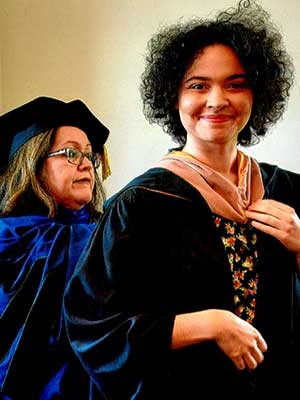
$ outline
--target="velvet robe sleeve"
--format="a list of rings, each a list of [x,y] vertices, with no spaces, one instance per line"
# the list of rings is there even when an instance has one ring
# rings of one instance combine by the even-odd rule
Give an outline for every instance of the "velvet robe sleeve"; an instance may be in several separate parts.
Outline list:
[[[52,399],[59,395],[64,395],[65,378],[69,372],[69,363],[72,359],[72,351],[66,339],[62,309],[62,301],[65,285],[72,273],[75,265],[84,246],[90,237],[95,225],[80,224],[66,225],[45,217],[35,216],[0,218],[0,383],[0,392],[8,399]],[[82,398],[76,388],[76,381],[70,385],[78,395],[78,399]]]
[[[143,398],[143,377],[148,369],[156,369],[170,351],[174,317],[171,307],[161,305],[162,298],[167,298],[166,282],[170,276],[163,277],[162,263],[167,261],[164,256],[159,257],[159,248],[153,248],[151,243],[158,243],[152,230],[154,220],[159,219],[159,215],[154,215],[154,205],[144,194],[144,189],[131,188],[110,202],[84,254],[79,261],[78,267],[65,293],[65,312],[68,335],[73,348],[83,363],[105,399],[113,400]]]

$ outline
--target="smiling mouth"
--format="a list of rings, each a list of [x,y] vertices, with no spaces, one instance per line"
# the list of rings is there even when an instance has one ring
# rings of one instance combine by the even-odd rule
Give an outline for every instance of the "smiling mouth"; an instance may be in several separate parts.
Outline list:
[[[221,114],[219,115],[204,115],[200,117],[202,120],[213,123],[221,123],[229,121],[231,118],[231,116],[223,114],[221,116]]]

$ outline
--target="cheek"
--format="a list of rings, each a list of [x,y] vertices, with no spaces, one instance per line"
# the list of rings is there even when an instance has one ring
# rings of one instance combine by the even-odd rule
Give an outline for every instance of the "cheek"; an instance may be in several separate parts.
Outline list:
[[[202,107],[201,103],[198,98],[197,100],[192,96],[181,96],[178,101],[178,107],[179,113],[182,117],[187,116],[192,116],[195,114],[199,113]]]
[[[250,117],[252,110],[253,100],[251,95],[244,95],[244,96],[233,98],[229,101],[233,107],[233,108],[239,116],[245,118]]]
[[[243,114],[245,118],[249,119],[251,115],[252,109],[252,103],[250,102],[245,102],[241,108],[241,114]]]
[[[252,108],[252,102],[250,98],[247,102],[247,100],[239,104],[239,105],[236,109],[238,113],[238,115],[239,131],[240,131],[246,126],[251,116]]]
[[[193,112],[195,108],[195,103],[192,97],[190,96],[181,96],[179,99],[178,104],[178,108],[180,113],[185,113],[189,114]]]
[[[63,194],[64,190],[66,190],[67,186],[71,184],[71,178],[68,173],[66,175],[66,170],[62,166],[51,163],[46,162],[43,170],[41,174],[41,178],[51,195],[55,197],[57,193],[58,194]]]
[[[97,172],[96,173],[93,169],[91,172],[91,176],[93,184],[92,183],[92,188],[94,188],[96,179],[95,175]]]
[[[251,115],[253,104],[253,97],[252,93],[248,93],[250,94],[245,98],[244,105],[244,109],[246,114],[249,114],[249,116]]]
[[[67,196],[69,192],[68,187],[65,182],[62,176],[61,175],[60,179],[52,180],[54,179],[49,179],[48,184],[48,189],[49,193],[53,199],[59,203],[61,203],[61,200]]]

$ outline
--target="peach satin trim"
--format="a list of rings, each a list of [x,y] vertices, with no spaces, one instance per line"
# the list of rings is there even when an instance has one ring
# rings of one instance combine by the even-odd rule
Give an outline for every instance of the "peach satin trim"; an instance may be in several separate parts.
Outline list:
[[[245,209],[253,202],[264,197],[264,187],[259,167],[256,161],[249,156],[239,151],[237,155],[238,171],[238,187],[222,175],[213,169],[202,163],[186,152],[175,151],[168,154],[160,161],[155,165],[171,171],[188,182],[199,191],[206,201],[212,212],[216,214],[239,223],[246,223],[248,220],[245,214]]]

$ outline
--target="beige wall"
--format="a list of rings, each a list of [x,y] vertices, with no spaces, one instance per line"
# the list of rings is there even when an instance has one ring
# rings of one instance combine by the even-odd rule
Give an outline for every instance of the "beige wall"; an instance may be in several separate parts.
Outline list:
[[[140,75],[143,69],[143,56],[148,40],[161,24],[175,21],[180,17],[189,17],[195,15],[207,15],[215,10],[236,3],[230,0],[100,0],[0,0],[0,45],[2,49],[0,63],[0,109],[2,113],[37,96],[44,95],[57,97],[67,101],[76,98],[80,98],[87,103],[94,112],[111,130],[108,146],[113,174],[106,184],[109,195],[119,189],[131,178],[147,169],[160,158],[171,144],[169,137],[158,127],[150,126],[143,117],[138,88]],[[277,163],[284,167],[300,172],[300,114],[299,110],[300,98],[299,82],[296,83],[285,118],[277,125],[272,134],[256,147],[248,151],[260,160]],[[286,44],[294,59],[298,78],[300,71],[300,32],[299,28],[300,12],[300,0],[260,0],[261,4],[270,10],[284,32]]]
[[[0,31],[0,113],[3,108],[2,105],[2,84],[3,80],[2,75],[2,58],[3,60],[2,53],[2,40],[1,29]],[[0,22],[0,27],[1,25],[1,20]]]

